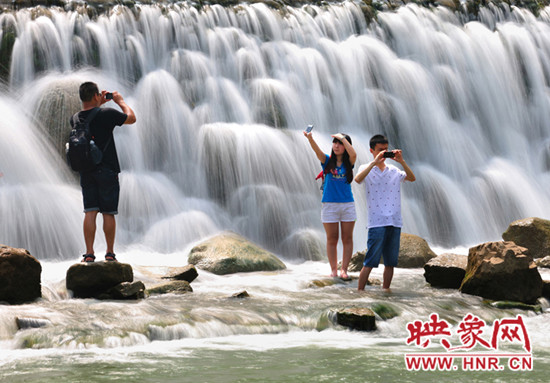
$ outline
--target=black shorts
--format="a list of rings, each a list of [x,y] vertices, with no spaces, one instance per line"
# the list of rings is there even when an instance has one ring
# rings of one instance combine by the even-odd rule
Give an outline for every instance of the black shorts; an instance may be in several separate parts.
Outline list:
[[[84,206],[84,212],[94,211],[98,211],[104,214],[110,214],[115,215],[117,214],[120,190],[118,173],[108,168],[100,166],[94,171],[84,173],[80,173],[80,182],[82,190]]]

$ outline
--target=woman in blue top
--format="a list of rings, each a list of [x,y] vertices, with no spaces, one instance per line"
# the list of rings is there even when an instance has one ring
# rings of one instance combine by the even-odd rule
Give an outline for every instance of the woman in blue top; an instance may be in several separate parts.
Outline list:
[[[312,133],[303,132],[322,165],[325,179],[323,190],[321,218],[326,232],[327,242],[327,254],[331,269],[331,277],[338,277],[337,266],[337,246],[339,238],[339,231],[340,227],[343,247],[342,267],[340,277],[344,279],[349,279],[347,272],[353,249],[353,233],[356,217],[355,206],[351,186],[353,179],[353,168],[357,157],[350,138],[347,134],[338,133],[333,135],[332,151],[330,156],[324,153],[319,147],[313,138]]]

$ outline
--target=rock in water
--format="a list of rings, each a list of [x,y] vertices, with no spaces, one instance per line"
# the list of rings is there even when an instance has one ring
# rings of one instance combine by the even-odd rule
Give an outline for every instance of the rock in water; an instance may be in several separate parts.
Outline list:
[[[0,245],[0,301],[6,302],[10,304],[19,304],[33,301],[41,297],[41,267],[40,262],[33,257],[27,250]]]
[[[188,262],[195,265],[198,268],[220,275],[242,272],[265,271],[273,271],[286,269],[286,265],[273,254],[240,236],[234,233],[226,232],[203,242],[192,249],[188,257]]]
[[[174,294],[184,294],[188,292],[193,292],[193,290],[189,283],[190,282],[177,280],[173,281],[167,282],[150,287],[146,291],[148,295],[165,294],[171,293]]]
[[[459,289],[466,273],[468,257],[464,255],[450,254],[446,253],[431,259],[424,267],[425,272],[424,276],[427,282],[434,287]]]
[[[136,281],[132,282],[123,282],[115,286],[108,290],[105,294],[102,294],[97,298],[102,299],[127,300],[132,300],[143,299],[145,296],[145,286],[142,281]]]
[[[506,241],[511,241],[520,246],[527,248],[529,255],[533,257],[534,259],[543,258],[550,255],[550,221],[534,217],[514,221],[510,224],[506,231],[502,234],[502,238]]]
[[[402,233],[400,239],[400,248],[397,268],[418,268],[422,267],[431,259],[436,257],[436,254],[432,251],[427,242],[427,241],[420,237],[412,234]]]
[[[369,308],[347,308],[329,312],[329,318],[335,323],[354,330],[365,331],[372,331],[376,330],[375,317],[375,313]]]
[[[72,291],[75,298],[97,298],[112,288],[123,282],[133,282],[133,272],[132,267],[128,264],[116,262],[102,262],[85,263],[81,262],[73,265],[68,269],[66,277],[66,289]]]
[[[175,280],[186,281],[190,283],[198,277],[198,272],[193,264],[189,264],[189,265],[182,267],[175,268],[171,268],[169,273],[162,279],[171,279]]]
[[[489,242],[469,249],[468,262],[465,277],[460,288],[460,292],[479,296],[493,300],[519,301],[533,305],[542,294],[543,283],[533,258],[527,254],[527,249],[519,246],[512,242]]]

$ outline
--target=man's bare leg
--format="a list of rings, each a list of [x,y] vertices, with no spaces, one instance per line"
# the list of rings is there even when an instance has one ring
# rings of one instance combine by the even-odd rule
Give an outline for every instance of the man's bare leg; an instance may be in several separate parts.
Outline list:
[[[114,254],[114,246],[116,231],[116,223],[115,216],[111,214],[103,214],[103,229],[105,236],[107,248],[106,253],[110,253]]]
[[[86,254],[94,254],[94,246],[93,248],[95,238],[96,228],[96,218],[99,211],[88,211],[90,212],[85,212],[85,216],[83,224],[83,229],[86,248]]]
[[[372,267],[369,267],[363,266],[360,273],[359,277],[358,286],[358,290],[360,291],[364,290],[365,287],[368,281],[369,276],[372,270]]]
[[[389,289],[391,284],[394,273],[394,267],[390,266],[385,266],[383,274],[383,289]]]

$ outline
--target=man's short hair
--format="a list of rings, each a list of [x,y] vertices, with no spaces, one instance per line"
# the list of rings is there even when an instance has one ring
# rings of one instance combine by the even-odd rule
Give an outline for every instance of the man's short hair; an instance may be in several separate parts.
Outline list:
[[[91,101],[95,94],[99,93],[98,85],[93,82],[86,82],[81,84],[79,90],[79,94],[81,101],[86,102]]]
[[[388,139],[384,135],[378,134],[376,135],[374,135],[370,140],[369,144],[371,149],[374,150],[377,144],[388,144]]]

